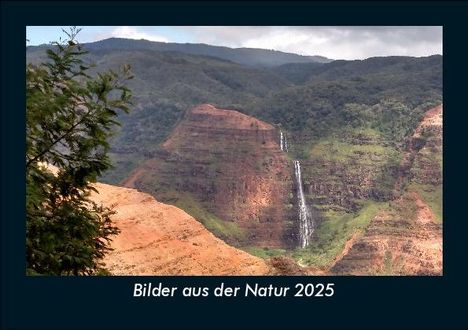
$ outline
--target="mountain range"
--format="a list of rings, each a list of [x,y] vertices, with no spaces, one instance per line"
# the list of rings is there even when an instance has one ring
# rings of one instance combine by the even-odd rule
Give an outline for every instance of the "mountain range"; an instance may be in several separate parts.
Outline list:
[[[264,259],[288,257],[299,265],[334,274],[406,274],[433,275],[442,273],[442,56],[437,55],[419,58],[395,56],[348,61],[311,57],[257,49],[233,49],[208,45],[176,44],[114,38],[83,45],[88,51],[85,60],[95,63],[99,70],[116,69],[123,64],[130,64],[135,77],[129,84],[135,98],[131,114],[118,116],[122,125],[111,143],[111,157],[115,167],[100,179],[104,182],[134,188],[152,195],[159,201],[177,206],[189,214],[218,238],[231,245]],[[310,244],[300,249],[299,185],[303,188],[304,200],[313,225]],[[27,60],[31,63],[43,62],[45,46],[27,47]],[[300,162],[301,179],[298,183],[294,162]]]

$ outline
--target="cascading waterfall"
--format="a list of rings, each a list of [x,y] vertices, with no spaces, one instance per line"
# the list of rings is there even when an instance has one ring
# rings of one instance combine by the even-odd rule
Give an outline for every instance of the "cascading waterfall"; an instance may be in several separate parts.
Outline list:
[[[299,215],[299,224],[300,244],[303,249],[308,246],[310,241],[310,237],[314,230],[314,226],[312,218],[311,213],[306,203],[303,188],[301,174],[301,169],[299,160],[294,160],[295,173],[297,186],[297,198],[299,202],[299,209],[298,207]]]
[[[284,136],[282,131],[280,131],[280,147],[281,151],[284,151]]]
[[[314,224],[311,213],[306,203],[304,194],[303,189],[300,163],[298,160],[294,160],[295,173],[297,189],[297,199],[299,202],[298,212],[299,214],[299,225],[300,245],[303,249],[308,246],[310,241],[310,238],[314,230]],[[280,147],[281,151],[288,152],[288,143],[286,137],[280,129]]]
[[[280,129],[280,147],[281,151],[289,152],[288,151],[288,142],[286,138],[286,137]]]

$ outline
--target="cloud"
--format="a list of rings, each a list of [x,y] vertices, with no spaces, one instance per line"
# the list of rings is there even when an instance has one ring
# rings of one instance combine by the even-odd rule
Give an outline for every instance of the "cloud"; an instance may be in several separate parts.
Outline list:
[[[95,39],[100,40],[111,37],[125,38],[130,39],[143,39],[151,41],[164,42],[169,42],[169,39],[161,35],[155,33],[142,31],[138,27],[128,26],[121,26],[115,28],[109,32],[101,33],[96,34]]]
[[[321,55],[333,59],[362,59],[374,56],[402,55],[407,56],[426,56],[434,54],[442,54],[442,26],[288,26],[168,26],[164,27],[134,26],[90,26],[84,27],[79,40],[83,42],[90,42],[112,37],[143,39],[162,42],[201,43],[238,48],[243,47],[271,49],[305,55]],[[32,39],[31,45],[54,40],[55,36],[60,34],[59,27],[28,27],[28,38]]]
[[[376,56],[403,55],[412,56],[424,56],[442,53],[442,26],[428,26],[424,27],[414,26],[321,26],[267,27],[263,26],[211,27],[200,27],[175,27],[193,35],[194,42],[200,42],[231,47],[246,47],[272,49],[306,55],[320,55],[335,59],[361,59]]]

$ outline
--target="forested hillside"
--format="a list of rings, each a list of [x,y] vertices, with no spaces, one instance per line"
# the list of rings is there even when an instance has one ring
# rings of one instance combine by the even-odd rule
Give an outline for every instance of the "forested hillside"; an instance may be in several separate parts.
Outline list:
[[[282,127],[295,134],[290,137],[303,145],[302,140],[310,142],[340,129],[345,125],[355,126],[362,122],[381,131],[390,139],[398,143],[414,128],[426,107],[442,102],[442,56],[432,56],[423,58],[397,57],[372,58],[360,61],[334,61],[330,63],[292,63],[266,68],[253,68],[223,59],[232,57],[240,50],[204,45],[191,45],[156,43],[115,38],[84,45],[90,52],[86,59],[102,68],[117,68],[124,63],[130,64],[135,77],[129,84],[134,93],[134,111],[129,115],[121,116],[123,126],[113,145],[113,156],[116,162],[117,175],[106,174],[108,181],[115,183],[133,168],[142,157],[155,152],[185,111],[198,104],[208,103],[225,108],[236,109]],[[37,62],[45,59],[44,46],[27,48],[28,61]],[[290,53],[289,61],[300,61]],[[199,56],[187,53],[208,54],[213,56]]]
[[[114,169],[104,174],[100,181],[131,186],[151,194],[161,201],[176,205],[189,213],[217,236],[253,254],[267,258],[279,254],[294,258],[299,264],[336,272],[395,273],[427,272],[427,267],[416,264],[413,255],[402,255],[411,258],[411,267],[401,267],[400,253],[404,247],[399,243],[377,251],[374,259],[364,262],[358,272],[348,261],[360,257],[359,250],[352,249],[353,243],[373,245],[371,229],[383,240],[400,239],[402,231],[385,231],[376,219],[400,221],[411,228],[423,228],[436,243],[441,242],[442,204],[442,152],[441,147],[442,123],[430,126],[426,122],[442,102],[442,56],[416,57],[379,57],[353,61],[332,61],[276,52],[195,45],[180,45],[116,39],[87,44],[87,59],[105,69],[116,68],[125,63],[130,64],[135,78],[128,84],[134,95],[133,111],[118,118],[123,125],[110,144]],[[297,216],[298,200],[293,161],[300,161],[305,200],[310,208],[315,225],[310,245],[303,249],[297,248]],[[41,61],[44,47],[27,47],[28,62]],[[402,219],[419,208],[425,210],[429,225],[415,217]],[[406,231],[415,237],[412,243],[419,248],[426,245],[414,231]],[[390,259],[400,266],[382,267]],[[426,254],[437,261],[438,253]],[[257,127],[258,123],[269,128],[263,131]],[[432,129],[422,134],[420,126]],[[352,252],[351,259],[344,257],[348,251]],[[285,140],[289,148],[282,148]],[[442,116],[442,107],[436,116]]]

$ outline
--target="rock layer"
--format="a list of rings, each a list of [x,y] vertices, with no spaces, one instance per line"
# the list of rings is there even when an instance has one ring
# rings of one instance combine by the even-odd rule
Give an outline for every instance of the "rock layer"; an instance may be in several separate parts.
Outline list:
[[[353,242],[352,247],[346,255],[333,266],[332,272],[336,274],[367,275],[442,275],[442,226],[435,222],[433,213],[417,193],[408,193],[392,203],[390,208],[382,211],[374,218],[363,236]]]
[[[354,237],[346,254],[336,262],[332,269],[332,273],[341,274],[363,275],[370,274],[423,275],[442,275],[443,244],[442,235],[442,222],[441,215],[435,215],[434,210],[441,207],[442,175],[442,105],[428,111],[410,139],[400,167],[399,176],[395,185],[395,193],[401,196],[393,201],[374,218],[363,235],[357,239]]]
[[[114,237],[111,245],[114,250],[107,255],[104,261],[108,270],[115,275],[262,275],[270,273],[271,269],[262,259],[255,257],[228,245],[213,235],[191,216],[176,207],[157,202],[152,196],[136,190],[97,183],[94,187],[100,192],[92,196],[93,200],[107,206],[113,206],[116,212],[112,217],[115,224],[122,232]]]
[[[153,158],[138,168],[122,183],[126,186],[135,187],[151,194],[164,202],[173,203],[185,209],[183,204],[190,198],[192,209],[196,205],[214,215],[221,221],[235,226],[239,232],[238,236],[217,234],[229,242],[238,246],[254,246],[283,247],[296,245],[295,214],[292,197],[292,169],[285,153],[280,150],[279,141],[279,132],[271,125],[233,110],[216,109],[213,105],[203,104],[188,111],[162,146],[162,150]]]
[[[399,177],[395,186],[395,191],[401,191],[409,181],[415,182],[421,184],[438,185],[442,184],[442,125],[443,107],[441,105],[427,111],[425,115],[410,139],[400,167]]]

